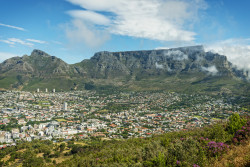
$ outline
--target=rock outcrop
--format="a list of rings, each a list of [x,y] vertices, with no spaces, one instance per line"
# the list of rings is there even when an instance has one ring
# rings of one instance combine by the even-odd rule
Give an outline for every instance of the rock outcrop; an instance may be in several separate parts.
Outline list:
[[[224,77],[233,78],[239,80],[245,80],[249,79],[248,72],[237,69],[229,62],[225,56],[209,52],[205,52],[203,46],[192,46],[188,47],[182,47],[178,48],[157,50],[139,51],[111,52],[104,51],[96,53],[92,58],[82,61],[82,62],[70,65],[58,58],[50,55],[40,50],[34,50],[29,57],[27,54],[22,57],[14,57],[7,60],[0,64],[0,87],[9,88],[15,88],[21,85],[31,85],[34,83],[39,85],[39,82],[43,81],[42,85],[53,84],[57,82],[61,82],[59,86],[66,88],[70,86],[75,87],[79,84],[83,85],[87,83],[103,82],[108,81],[109,84],[118,80],[132,83],[139,78],[149,79],[153,77],[159,77],[164,78],[181,75],[189,76],[203,76],[204,78],[208,76],[217,77]]]

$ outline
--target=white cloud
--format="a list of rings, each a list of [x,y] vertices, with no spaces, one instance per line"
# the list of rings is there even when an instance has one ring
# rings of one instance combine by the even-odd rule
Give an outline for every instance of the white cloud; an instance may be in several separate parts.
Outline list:
[[[34,42],[35,43],[45,44],[47,42],[40,40],[32,39],[28,39],[24,40],[17,38],[9,38],[7,39],[0,39],[0,43],[1,42],[8,44],[12,47],[13,47],[17,44],[20,44],[25,46],[32,47],[34,46]]]
[[[10,25],[0,23],[0,26],[2,26],[15,29],[22,31],[26,31],[24,28]]]
[[[7,59],[11,58],[12,57],[17,57],[17,55],[12,53],[2,52],[0,52],[0,63],[1,63]]]
[[[160,50],[171,49],[168,47],[159,47],[155,48],[155,50]]]
[[[25,39],[28,41],[36,43],[45,44],[46,42],[41,40],[31,39]]]
[[[163,65],[159,64],[156,62],[155,65],[157,69],[163,69],[165,67]]]
[[[8,40],[0,40],[0,42],[3,42],[10,45],[14,45],[16,43]]]
[[[100,11],[104,11],[111,10],[117,6],[121,5],[122,0],[65,0],[73,4],[81,6],[83,8],[91,10]]]
[[[213,44],[209,44],[205,46],[205,50],[207,51],[211,51],[217,53],[227,56],[228,59],[232,64],[237,66],[238,68],[250,71],[250,40],[248,39],[227,39],[229,40],[220,41]]]
[[[119,35],[163,41],[193,41],[195,38],[195,33],[185,28],[186,24],[190,24],[198,18],[198,14],[200,10],[206,9],[206,3],[202,0],[189,0],[191,1],[183,0],[100,0],[66,0],[69,2],[83,8],[83,10],[71,11],[67,12],[75,19],[80,19],[84,22],[85,28],[90,29],[96,28],[91,32],[94,32],[101,29],[112,34],[117,34]],[[86,22],[90,22],[93,24],[86,24]],[[69,33],[69,29],[67,29],[66,33]],[[107,13],[104,16],[103,12]],[[73,27],[75,26],[73,22]]]
[[[0,41],[11,45],[12,46],[16,45],[14,44],[19,44],[31,47],[35,44],[28,42],[27,42],[23,40],[16,38],[9,38],[6,40],[0,40]]]
[[[218,71],[216,67],[213,65],[214,66],[206,67],[202,67],[202,70],[208,72],[213,75],[216,75]]]
[[[77,47],[77,44],[80,43],[84,43],[91,47],[97,47],[99,46],[109,39],[109,34],[105,33],[105,31],[96,29],[93,26],[92,28],[86,25],[82,20],[76,19],[74,21],[73,19],[71,26],[68,25],[66,29],[66,35],[68,39],[69,39],[72,46]]]
[[[162,3],[159,9],[159,12],[160,16],[175,23],[176,24],[182,24],[186,21],[195,20],[193,19],[198,19],[198,14],[200,9],[205,9],[207,8],[207,4],[202,0],[188,0],[190,1],[182,0],[168,0],[166,1],[162,0]]]
[[[185,59],[188,59],[188,56],[181,51],[179,50],[175,50],[171,51],[173,50],[167,50],[169,51],[166,51],[165,50],[164,55],[168,57],[173,57],[173,60],[176,60],[181,61]]]
[[[73,17],[79,19],[86,20],[84,21],[89,21],[95,24],[102,25],[106,25],[110,24],[110,22],[109,18],[105,17],[105,16],[92,11],[76,10],[71,10],[73,11],[69,11],[68,14]]]

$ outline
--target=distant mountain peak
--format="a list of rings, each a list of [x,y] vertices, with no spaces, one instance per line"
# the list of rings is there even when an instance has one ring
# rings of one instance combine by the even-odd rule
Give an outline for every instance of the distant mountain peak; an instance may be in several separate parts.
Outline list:
[[[41,56],[50,57],[50,55],[43,51],[42,50],[34,49],[31,54],[31,56]]]

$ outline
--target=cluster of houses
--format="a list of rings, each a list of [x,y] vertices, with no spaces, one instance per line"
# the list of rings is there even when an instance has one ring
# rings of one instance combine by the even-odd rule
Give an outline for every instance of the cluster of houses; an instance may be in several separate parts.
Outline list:
[[[234,106],[223,99],[217,99],[204,95],[189,95],[165,92],[139,92],[120,93],[105,95],[99,94],[93,91],[57,92],[38,92],[34,93],[21,91],[9,91],[0,93],[0,143],[14,144],[20,140],[31,141],[35,139],[48,140],[53,140],[57,138],[71,139],[72,137],[83,138],[95,137],[110,138],[148,137],[154,134],[161,134],[169,131],[184,130],[201,127],[219,120],[228,118],[232,113],[239,110],[239,106]],[[179,105],[183,100],[188,101],[188,105]],[[116,108],[111,106],[115,104]]]

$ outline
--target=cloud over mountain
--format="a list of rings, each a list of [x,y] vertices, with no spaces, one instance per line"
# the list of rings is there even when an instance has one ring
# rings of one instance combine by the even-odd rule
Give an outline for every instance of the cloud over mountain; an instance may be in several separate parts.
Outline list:
[[[216,67],[215,66],[214,64],[213,66],[207,67],[202,67],[202,70],[208,72],[212,75],[216,75],[218,71]]]
[[[206,9],[207,7],[206,3],[202,0],[190,0],[192,1],[180,0],[176,1],[172,0],[162,1],[164,0],[104,0],[100,1],[96,0],[67,0],[68,2],[80,6],[83,10],[72,10],[67,12],[72,18],[72,22],[71,27],[66,29],[67,37],[72,41],[75,34],[80,32],[75,30],[88,30],[88,35],[86,32],[84,36],[79,37],[86,43],[91,42],[92,39],[89,34],[96,35],[102,33],[107,33],[126,36],[162,41],[194,41],[196,33],[186,28],[186,25],[194,22],[198,17],[198,13],[202,10]],[[80,24],[76,24],[77,21]]]
[[[250,71],[250,39],[227,39],[229,40],[220,41],[216,43],[208,45],[205,47],[206,51],[210,51],[216,53],[222,54],[227,56],[228,60],[238,67],[238,68]]]

